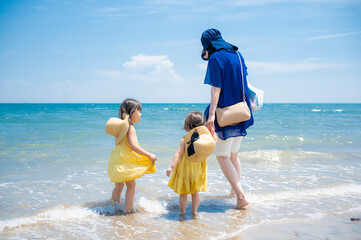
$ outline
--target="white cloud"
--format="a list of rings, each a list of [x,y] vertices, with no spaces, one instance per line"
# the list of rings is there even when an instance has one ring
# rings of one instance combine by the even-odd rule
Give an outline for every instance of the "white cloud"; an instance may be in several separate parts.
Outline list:
[[[108,78],[115,79],[120,79],[123,75],[122,73],[118,71],[102,70],[97,70],[93,72],[96,73],[96,74],[104,76]]]
[[[249,71],[266,74],[288,73],[297,72],[301,72],[313,70],[325,69],[338,68],[340,67],[351,66],[346,64],[326,63],[318,62],[318,59],[313,58],[309,59],[295,63],[288,63],[272,62],[250,61],[246,61],[246,64],[249,70]]]
[[[99,12],[117,12],[121,10],[120,8],[113,7],[110,7],[106,8],[96,10]]]
[[[121,71],[107,70],[97,70],[93,72],[97,74],[108,78],[117,79],[121,79],[138,81],[143,82],[184,82],[184,80],[177,74],[173,68],[174,64],[169,60],[168,56],[149,56],[142,54],[141,54],[131,57],[131,61],[125,62]]]
[[[3,53],[1,56],[1,58],[6,58],[15,54],[19,52],[20,51],[8,51],[10,52]]]
[[[343,37],[349,36],[357,34],[360,34],[361,32],[361,31],[359,31],[355,32],[344,33],[336,34],[324,35],[312,37],[308,38],[308,40],[318,40],[329,39]]]
[[[163,64],[165,63],[171,67],[173,67],[173,64],[169,61],[168,56],[149,56],[141,54],[131,57],[132,60],[123,64],[123,68],[124,67],[128,69],[143,69],[149,67],[153,65]]]
[[[91,13],[92,15],[100,17],[112,18],[116,19],[119,17],[125,17],[130,15],[130,11],[127,11],[129,10],[125,8],[109,7],[108,8],[94,9]]]
[[[42,6],[39,6],[34,8],[37,9],[35,10],[42,11],[46,10],[46,8]]]
[[[192,1],[178,0],[150,0],[146,2],[151,5],[169,5],[180,6],[191,5],[192,3]]]
[[[199,65],[199,67],[202,71],[206,71],[207,70],[208,62],[207,63],[203,63]]]
[[[234,1],[235,5],[242,6],[259,6],[269,4],[284,2],[286,0],[236,0],[238,1]]]

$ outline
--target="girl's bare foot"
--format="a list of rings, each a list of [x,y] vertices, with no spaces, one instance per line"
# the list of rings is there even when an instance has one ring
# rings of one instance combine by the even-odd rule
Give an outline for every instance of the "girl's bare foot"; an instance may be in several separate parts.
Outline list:
[[[198,219],[199,216],[197,212],[195,213],[192,212],[192,219]]]
[[[110,201],[112,206],[113,206],[117,203],[121,205],[124,203],[120,200],[121,199],[115,200],[111,199]]]

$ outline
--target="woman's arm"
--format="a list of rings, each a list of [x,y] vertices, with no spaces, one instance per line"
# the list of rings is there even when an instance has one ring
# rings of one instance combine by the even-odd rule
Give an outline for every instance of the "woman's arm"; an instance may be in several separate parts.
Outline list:
[[[183,154],[184,152],[185,147],[184,146],[184,138],[182,138],[180,145],[175,155],[174,156],[173,160],[170,166],[166,171],[166,176],[167,174],[168,178],[173,171],[177,165],[179,161],[179,160]]]
[[[145,156],[151,159],[153,163],[157,160],[157,158],[154,154],[150,153],[142,148],[137,144],[136,137],[136,133],[135,129],[133,125],[130,125],[129,129],[127,135],[128,133],[128,138],[129,144],[131,149],[137,153]]]
[[[212,86],[211,91],[211,102],[209,110],[209,114],[208,119],[206,125],[208,129],[212,134],[213,136],[215,129],[214,123],[215,119],[215,114],[218,103],[219,97],[221,90],[221,88],[216,87]]]

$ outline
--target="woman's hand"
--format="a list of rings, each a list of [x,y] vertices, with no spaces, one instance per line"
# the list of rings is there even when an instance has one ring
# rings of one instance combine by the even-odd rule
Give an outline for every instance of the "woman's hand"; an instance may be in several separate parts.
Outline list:
[[[205,125],[206,125],[206,126],[212,135],[215,133],[215,127],[214,123],[215,119],[215,116],[210,115],[208,118],[208,119]]]
[[[214,133],[215,129],[214,123],[214,119],[212,120],[213,119],[208,119],[207,123],[206,121],[206,126],[212,135]]]
[[[211,91],[211,102],[209,110],[209,114],[208,119],[206,123],[206,126],[212,135],[213,137],[215,133],[215,124],[214,126],[216,108],[217,108],[219,97],[221,90],[221,88],[216,87],[212,86]]]

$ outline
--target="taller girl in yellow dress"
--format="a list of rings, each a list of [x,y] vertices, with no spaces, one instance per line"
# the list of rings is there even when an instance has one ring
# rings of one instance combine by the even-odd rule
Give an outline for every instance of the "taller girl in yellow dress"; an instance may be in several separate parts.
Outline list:
[[[115,146],[109,157],[108,170],[108,174],[111,182],[116,184],[113,190],[111,202],[117,202],[121,203],[120,199],[122,190],[125,182],[127,188],[125,196],[125,212],[129,213],[132,212],[135,190],[135,179],[142,177],[145,174],[156,173],[156,168],[154,162],[158,159],[155,155],[145,150],[139,146],[135,129],[133,124],[139,122],[142,108],[141,103],[134,99],[125,99],[122,103],[119,112],[119,118],[110,118],[106,125],[106,132],[115,137]]]

